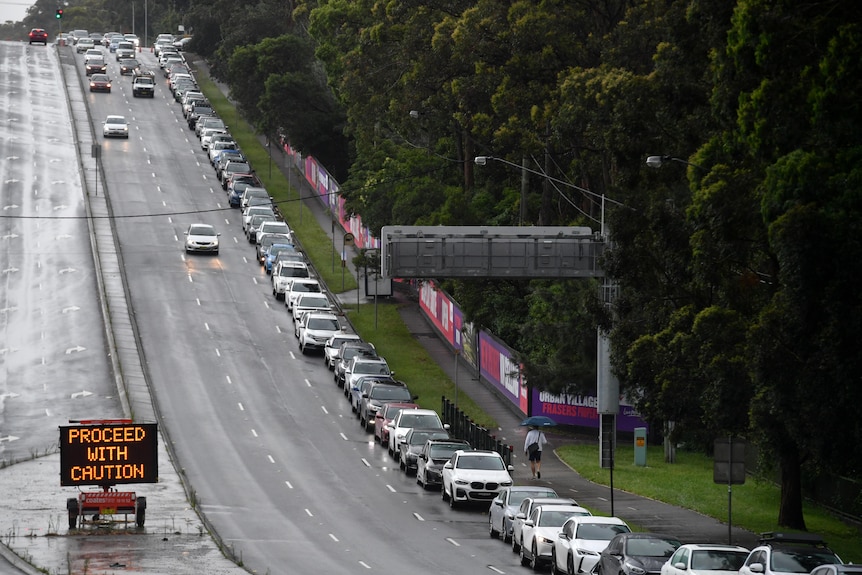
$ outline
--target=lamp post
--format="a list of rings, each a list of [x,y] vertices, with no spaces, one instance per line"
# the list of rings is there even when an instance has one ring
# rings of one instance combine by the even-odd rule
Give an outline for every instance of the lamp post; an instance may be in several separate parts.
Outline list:
[[[614,515],[613,475],[616,423],[616,417],[619,411],[619,383],[610,368],[610,342],[607,334],[599,327],[597,333],[598,344],[597,365],[597,410],[600,417],[600,439],[604,448],[600,452],[600,466],[610,469],[611,514]],[[552,182],[575,189],[583,193],[600,200],[601,211],[600,222],[600,233],[603,242],[609,237],[605,225],[605,212],[606,198],[604,194],[599,194],[557,178],[498,157],[488,156],[478,156],[474,158],[475,165],[484,166],[491,160],[500,162],[523,171],[538,175]],[[602,298],[606,305],[611,306],[616,293],[616,285],[604,277],[602,288]],[[625,206],[620,202],[608,199],[612,203],[619,206]]]

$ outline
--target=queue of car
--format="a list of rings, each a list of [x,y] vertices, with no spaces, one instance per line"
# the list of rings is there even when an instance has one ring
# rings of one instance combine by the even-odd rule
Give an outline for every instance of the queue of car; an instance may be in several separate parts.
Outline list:
[[[636,533],[620,518],[595,516],[572,499],[564,498],[546,486],[513,484],[512,469],[498,452],[473,449],[467,441],[451,437],[436,411],[420,408],[407,383],[399,381],[372,344],[347,331],[333,310],[332,301],[304,258],[291,231],[221,119],[217,117],[167,38],[156,41],[161,64],[190,129],[194,130],[229,198],[231,206],[242,210],[242,228],[249,242],[255,246],[257,260],[271,276],[273,297],[283,302],[294,323],[294,333],[302,354],[319,351],[364,431],[372,433],[375,443],[385,447],[404,473],[414,476],[423,489],[440,489],[442,500],[454,508],[463,504],[488,505],[489,535],[510,544],[522,564],[536,570],[550,567],[551,573],[611,575],[778,575],[811,573],[815,575],[862,575],[862,569],[845,568],[820,538],[806,534],[765,533],[754,550],[732,545],[684,544],[677,538],[648,533]],[[219,255],[219,232],[211,225],[193,222],[185,233],[185,252]],[[128,137],[128,124],[122,116],[112,115],[105,121],[104,136]],[[131,40],[111,35],[110,47]],[[105,74],[93,73],[90,80],[109,81]]]

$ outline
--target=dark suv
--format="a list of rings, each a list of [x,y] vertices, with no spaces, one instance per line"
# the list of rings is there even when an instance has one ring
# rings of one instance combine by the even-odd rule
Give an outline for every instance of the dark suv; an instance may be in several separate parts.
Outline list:
[[[367,431],[369,426],[374,424],[376,415],[385,403],[398,402],[413,402],[419,397],[412,394],[404,383],[387,377],[378,379],[371,377],[371,383],[363,390],[359,403],[358,416],[362,427]]]

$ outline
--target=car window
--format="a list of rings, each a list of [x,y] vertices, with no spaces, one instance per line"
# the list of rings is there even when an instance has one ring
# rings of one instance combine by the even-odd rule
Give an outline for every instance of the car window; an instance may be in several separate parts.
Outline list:
[[[465,444],[439,444],[435,443],[430,446],[430,454],[433,459],[449,459],[456,451],[465,449]]]
[[[630,556],[659,557],[664,557],[669,558],[682,543],[669,540],[650,538],[634,538],[628,540],[626,552]],[[809,568],[806,572],[810,572]]]
[[[771,570],[776,571],[798,573],[808,573],[818,566],[826,564],[835,564],[839,563],[838,559],[833,553],[822,549],[813,548],[804,550],[788,549],[773,549],[771,564]]]
[[[585,523],[579,525],[574,536],[576,539],[602,541],[610,541],[615,536],[620,533],[626,533],[631,531],[626,525],[596,524]]]
[[[379,375],[388,375],[390,371],[387,365],[382,363],[356,362],[353,367],[352,372],[356,374]]]
[[[415,428],[442,428],[440,421],[436,414],[432,415],[420,414],[409,414],[403,413],[401,418],[400,427]]]
[[[731,550],[694,550],[691,555],[691,569],[696,570],[707,570],[738,571],[742,566],[748,554],[744,552]],[[687,555],[688,550],[684,551]]]
[[[370,397],[374,399],[389,401],[402,400],[411,400],[412,398],[411,394],[408,388],[400,386],[384,385],[379,385],[372,390]]]
[[[330,318],[310,318],[307,323],[308,329],[315,330],[324,330],[337,331],[340,327],[337,320]]]

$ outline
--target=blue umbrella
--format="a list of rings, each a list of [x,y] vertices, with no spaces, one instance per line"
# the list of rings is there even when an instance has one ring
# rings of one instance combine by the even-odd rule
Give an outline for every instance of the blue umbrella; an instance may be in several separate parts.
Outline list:
[[[546,427],[550,427],[558,425],[554,420],[546,416],[530,416],[521,422],[519,426]]]

